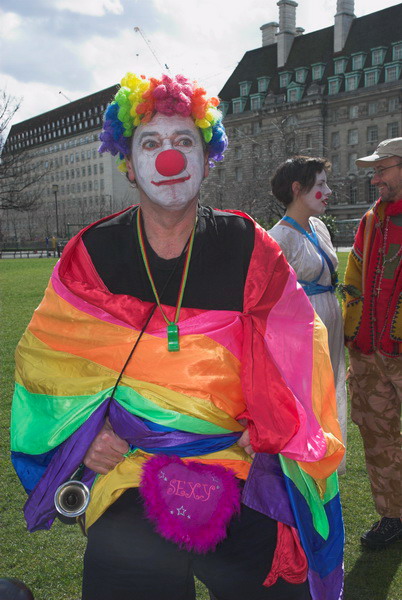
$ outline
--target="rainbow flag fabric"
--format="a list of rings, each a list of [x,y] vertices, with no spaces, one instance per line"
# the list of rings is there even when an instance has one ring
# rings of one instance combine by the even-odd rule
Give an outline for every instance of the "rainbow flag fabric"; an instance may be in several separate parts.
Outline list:
[[[139,481],[141,471],[135,467],[155,453],[170,453],[231,468],[239,478],[247,480],[243,502],[297,529],[309,563],[310,585],[314,600],[340,600],[342,593],[342,564],[343,530],[336,471],[344,453],[336,412],[334,383],[326,341],[326,332],[277,245],[256,223],[255,238],[244,291],[244,311],[207,310],[182,307],[180,322],[180,352],[167,352],[166,327],[161,315],[156,311],[116,389],[115,383],[153,305],[134,297],[110,293],[100,278],[83,243],[82,232],[70,241],[54,270],[42,302],[36,310],[16,350],[16,381],[12,412],[11,449],[14,466],[29,496],[24,510],[30,531],[50,526],[55,516],[52,493],[74,472],[108,415],[116,433],[130,442],[131,450],[120,470],[97,478],[92,488],[93,506],[92,523],[125,488]],[[243,429],[238,419],[247,419],[252,444],[259,454],[250,469],[251,460],[236,443]],[[96,476],[86,469],[83,480],[92,484]],[[275,484],[275,494],[264,483]],[[246,214],[236,213],[240,219],[249,219]]]

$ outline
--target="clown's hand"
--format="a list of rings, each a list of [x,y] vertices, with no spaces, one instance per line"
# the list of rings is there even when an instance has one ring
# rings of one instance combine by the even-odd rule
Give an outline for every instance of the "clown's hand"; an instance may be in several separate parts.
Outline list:
[[[124,459],[124,454],[128,452],[129,446],[126,441],[115,434],[107,418],[105,424],[93,441],[86,454],[83,462],[87,467],[100,474],[106,474]]]
[[[244,449],[246,453],[250,455],[253,459],[255,455],[255,452],[252,447],[250,441],[250,439],[249,428],[245,429],[242,435],[237,442],[238,445]]]

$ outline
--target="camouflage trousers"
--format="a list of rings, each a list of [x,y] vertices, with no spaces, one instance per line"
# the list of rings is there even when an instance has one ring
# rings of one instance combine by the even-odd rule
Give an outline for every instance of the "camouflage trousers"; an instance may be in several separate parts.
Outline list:
[[[402,488],[401,484],[402,470],[402,456],[400,426],[402,390],[402,357],[386,357],[377,352],[370,355],[363,354],[353,349],[349,349],[350,364],[347,378],[351,397],[351,415],[353,422],[358,425],[363,440],[367,470],[371,486],[372,493],[377,512],[382,516],[393,517],[402,517]]]

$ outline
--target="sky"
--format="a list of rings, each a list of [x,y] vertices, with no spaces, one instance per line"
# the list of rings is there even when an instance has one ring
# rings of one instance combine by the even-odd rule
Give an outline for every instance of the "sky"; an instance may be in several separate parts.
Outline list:
[[[168,67],[170,75],[180,73],[197,80],[212,94],[218,94],[245,52],[261,46],[261,24],[279,20],[279,9],[275,0],[0,0],[0,90],[20,100],[21,104],[11,124],[19,122],[118,83],[127,71],[158,76]],[[296,26],[305,28],[305,33],[333,25],[337,0],[299,0],[296,12]],[[391,0],[355,0],[354,13],[358,17],[399,3]]]

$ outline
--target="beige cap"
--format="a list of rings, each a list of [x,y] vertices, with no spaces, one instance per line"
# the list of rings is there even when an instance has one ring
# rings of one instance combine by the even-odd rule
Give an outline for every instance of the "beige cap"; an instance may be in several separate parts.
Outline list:
[[[367,156],[357,159],[355,162],[358,167],[371,166],[373,162],[377,162],[386,158],[394,156],[398,156],[402,157],[402,137],[397,137],[399,138],[394,138],[385,140],[380,143],[372,155]]]

